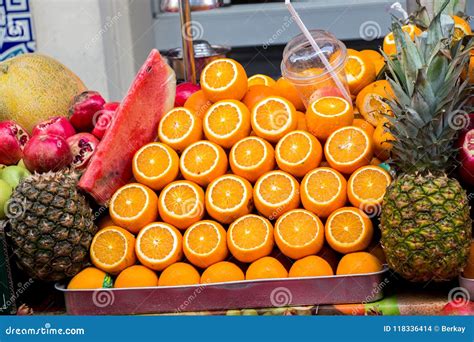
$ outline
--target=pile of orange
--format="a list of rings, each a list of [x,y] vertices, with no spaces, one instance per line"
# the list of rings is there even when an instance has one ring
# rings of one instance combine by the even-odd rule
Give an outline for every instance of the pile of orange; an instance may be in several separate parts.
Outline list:
[[[382,134],[373,126],[383,120],[373,111],[387,111],[384,100],[390,96],[388,84],[374,81],[377,68],[367,53],[350,51],[351,89],[358,92],[355,104],[336,96],[323,97],[310,104],[306,111],[292,84],[282,78],[276,81],[265,75],[257,75],[248,79],[244,69],[238,62],[230,59],[219,59],[208,65],[201,75],[201,91],[189,98],[184,107],[171,110],[161,119],[156,141],[142,147],[133,157],[133,172],[135,181],[120,188],[110,201],[110,219],[103,223],[91,245],[91,260],[96,268],[116,276],[116,287],[169,286],[269,278],[299,277],[377,271],[360,266],[358,254],[367,249],[372,240],[373,228],[370,216],[375,213],[391,180],[389,173],[377,165],[372,165],[374,153],[382,159],[382,147],[374,144],[376,134]],[[338,271],[320,253],[325,245],[346,256],[354,254]],[[291,267],[282,257],[295,261]],[[356,270],[351,270],[351,262]]]

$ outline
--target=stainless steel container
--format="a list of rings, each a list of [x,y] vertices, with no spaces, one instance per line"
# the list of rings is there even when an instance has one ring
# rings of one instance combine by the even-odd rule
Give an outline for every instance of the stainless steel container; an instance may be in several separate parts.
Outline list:
[[[384,267],[382,271],[373,273],[363,274],[300,278],[271,279],[185,286],[176,286],[85,290],[67,290],[64,285],[57,284],[56,288],[64,293],[67,313],[74,315],[112,315],[135,314],[176,313],[191,311],[226,310],[234,309],[261,308],[326,304],[344,304],[373,302],[383,298],[383,291],[387,282],[388,267]]]
[[[196,11],[207,10],[217,8],[223,6],[223,0],[189,0],[190,6],[192,11]],[[179,4],[180,0],[160,0],[160,10],[163,12],[179,12]]]
[[[194,40],[194,49],[196,72],[196,78],[199,80],[200,75],[205,66],[212,61],[219,58],[225,58],[231,50],[231,48],[227,46],[217,45],[210,45],[206,40]],[[178,80],[185,80],[185,75],[183,57],[181,48],[175,48],[162,53],[168,60],[170,65],[174,70]]]

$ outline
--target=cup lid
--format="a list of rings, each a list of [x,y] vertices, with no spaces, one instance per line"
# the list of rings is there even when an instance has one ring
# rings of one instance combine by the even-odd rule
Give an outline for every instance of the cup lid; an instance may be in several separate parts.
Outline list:
[[[286,46],[283,53],[283,57],[281,65],[281,71],[283,76],[294,80],[308,81],[315,78],[325,78],[330,77],[329,72],[325,67],[318,52],[316,52],[304,34],[299,34],[290,41]],[[347,56],[347,51],[345,45],[332,34],[323,30],[310,30],[311,34],[327,59],[330,63],[336,72],[345,64]]]

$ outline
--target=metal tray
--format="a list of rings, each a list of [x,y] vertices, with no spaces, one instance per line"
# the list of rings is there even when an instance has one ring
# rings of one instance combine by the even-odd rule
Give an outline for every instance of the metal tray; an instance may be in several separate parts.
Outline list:
[[[311,305],[326,304],[337,304],[366,303],[380,300],[383,296],[383,289],[389,283],[386,274],[388,268],[384,267],[382,271],[368,274],[299,278],[270,279],[253,281],[245,281],[187,286],[114,289],[76,290],[67,290],[64,284],[56,284],[56,288],[64,293],[67,313],[74,315],[122,315],[137,314],[178,313],[192,311],[203,311]]]

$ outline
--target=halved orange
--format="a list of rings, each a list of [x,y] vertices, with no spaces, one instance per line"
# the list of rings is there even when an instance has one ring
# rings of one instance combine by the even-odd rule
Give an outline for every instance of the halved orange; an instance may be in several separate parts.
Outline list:
[[[154,222],[143,228],[137,236],[135,249],[139,261],[144,265],[154,270],[160,271],[172,264],[178,261],[182,258],[182,237],[180,232],[172,225],[162,222]]]
[[[322,97],[311,103],[306,113],[306,122],[309,133],[310,132],[319,139],[325,141],[335,130],[352,124],[354,117],[352,104],[342,97],[332,96],[328,96],[326,97]]]
[[[214,179],[226,173],[228,166],[228,161],[227,156],[222,147],[212,142],[203,140],[190,145],[183,152],[180,159],[180,169],[182,174],[185,179],[192,181],[202,186],[206,186]]]
[[[134,264],[136,260],[135,257],[135,237],[131,233],[124,229],[116,226],[109,226],[99,231],[94,237],[91,244],[90,251],[91,260],[94,265],[105,272],[112,274],[117,274],[126,268]]]
[[[255,104],[251,113],[251,122],[252,128],[256,135],[265,139],[273,143],[275,143],[287,133],[297,128],[297,123],[296,110],[293,104],[288,100],[281,97],[273,96],[272,97],[268,97]]]
[[[206,268],[218,262],[225,260],[228,254],[225,229],[217,222],[210,220],[204,220],[195,223],[185,231],[183,242],[183,250],[187,260],[197,267]]]
[[[248,87],[250,87],[256,85],[263,85],[271,87],[275,86],[276,82],[274,79],[269,76],[261,74],[257,74],[248,78]]]
[[[331,168],[325,167],[320,167],[309,172],[304,178],[300,186],[301,200],[304,208],[314,213],[321,218],[327,218],[331,213],[345,205],[347,199],[346,190],[346,179],[337,171]]]
[[[251,136],[241,140],[234,145],[231,150],[229,156],[230,167],[231,167],[233,173],[242,177],[253,183],[261,176],[265,173],[273,170],[275,165],[274,150],[271,144],[259,137]]]
[[[156,220],[158,212],[158,196],[148,187],[142,184],[136,183],[131,183],[122,187],[115,192],[110,202],[109,212],[112,219],[116,225],[127,229],[133,233],[137,233],[146,225]]]
[[[242,101],[247,107],[250,110],[259,102],[264,99],[271,96],[280,96],[277,90],[269,86],[263,85],[251,85],[248,89]]]
[[[213,61],[205,67],[201,74],[200,82],[202,89],[207,97],[213,102],[232,99],[241,100],[244,96],[247,90],[248,86],[247,74],[241,64],[232,59],[222,58]]]
[[[198,91],[192,94],[186,101],[184,105],[184,107],[188,109],[195,115],[202,120],[205,114],[212,104],[212,102],[208,99],[203,90],[198,90]]]
[[[155,190],[161,190],[166,185],[175,180],[179,172],[179,157],[175,150],[164,144],[155,142],[146,145],[136,152],[133,159],[133,173],[136,180],[141,183],[146,185]]]
[[[300,202],[299,189],[299,185],[296,179],[291,175],[283,171],[278,170],[269,172],[260,177],[257,181],[254,188],[254,201],[256,209],[264,216],[271,220],[276,219],[286,212],[297,208]]]
[[[262,257],[267,256],[271,253],[274,245],[274,238],[273,227],[269,220],[263,217],[253,214],[249,214],[239,218],[230,225],[227,234],[227,244],[230,252],[236,259],[242,262],[252,262]]]
[[[158,129],[158,139],[172,148],[179,153],[183,151],[186,147],[195,142],[201,140],[202,136],[202,120],[193,114],[189,109],[179,107],[171,110],[161,119]]]
[[[331,135],[326,142],[324,150],[326,159],[331,167],[345,174],[350,174],[361,166],[368,165],[372,158],[373,150],[371,138],[368,135],[363,129],[353,126],[348,126],[339,129],[332,134]]]
[[[162,190],[160,194],[158,206],[160,215],[164,221],[180,229],[186,229],[196,222],[202,219],[205,213],[204,200],[204,190],[196,184],[190,181],[176,181],[171,183]]]
[[[207,139],[225,148],[230,148],[239,140],[249,135],[251,129],[250,118],[250,113],[247,107],[242,102],[234,100],[223,100],[212,105],[207,112],[204,117],[203,123],[204,133]]]
[[[275,152],[276,161],[280,169],[287,172],[296,177],[303,177],[306,173],[315,168],[319,165],[322,159],[322,147],[319,141],[309,132],[296,130],[285,135],[276,145]]]
[[[253,199],[252,187],[249,181],[237,175],[228,174],[219,177],[209,184],[205,193],[206,208],[209,215],[221,223],[225,224],[229,224],[238,218],[251,212],[253,208]]]
[[[281,252],[288,257],[294,259],[299,259],[309,255],[317,254],[322,248],[324,241],[324,227],[320,219],[313,213],[304,209],[296,209],[288,212],[279,217],[275,224],[274,233],[275,241]]]
[[[380,211],[379,209],[381,205],[387,188],[390,184],[392,179],[389,173],[384,169],[378,166],[368,165],[360,168],[353,173],[349,179],[347,187],[348,198],[352,205],[364,211],[370,215],[377,215]]]
[[[452,18],[454,22],[453,40],[457,41],[461,39],[465,36],[468,35],[472,35],[472,31],[470,26],[468,22],[464,19],[458,16],[454,15],[453,14]]]
[[[369,84],[375,81],[376,75],[375,67],[373,61],[365,55],[360,52],[353,49],[347,49],[347,55],[348,53],[347,61],[345,65],[345,71],[349,88],[352,95],[357,95],[359,91]]]
[[[385,36],[383,43],[383,51],[389,56],[397,53],[397,48],[395,43],[394,36],[393,32],[391,32]],[[406,25],[402,26],[402,30],[407,33],[412,41],[415,39],[415,36],[419,36],[422,32],[421,29],[414,25],[410,24],[411,25]]]
[[[360,209],[352,207],[344,207],[337,210],[330,215],[326,222],[325,231],[326,240],[331,247],[336,251],[344,254],[363,250],[367,248],[371,241],[373,234],[373,228],[372,223],[368,216]]]
[[[273,87],[278,91],[279,95],[285,98],[291,102],[295,106],[296,110],[305,112],[306,108],[295,86],[288,80],[281,76]]]
[[[369,50],[361,50],[360,53],[366,56],[374,65],[374,66],[376,74],[377,76],[385,65],[385,60],[383,56],[378,51],[367,49]]]

